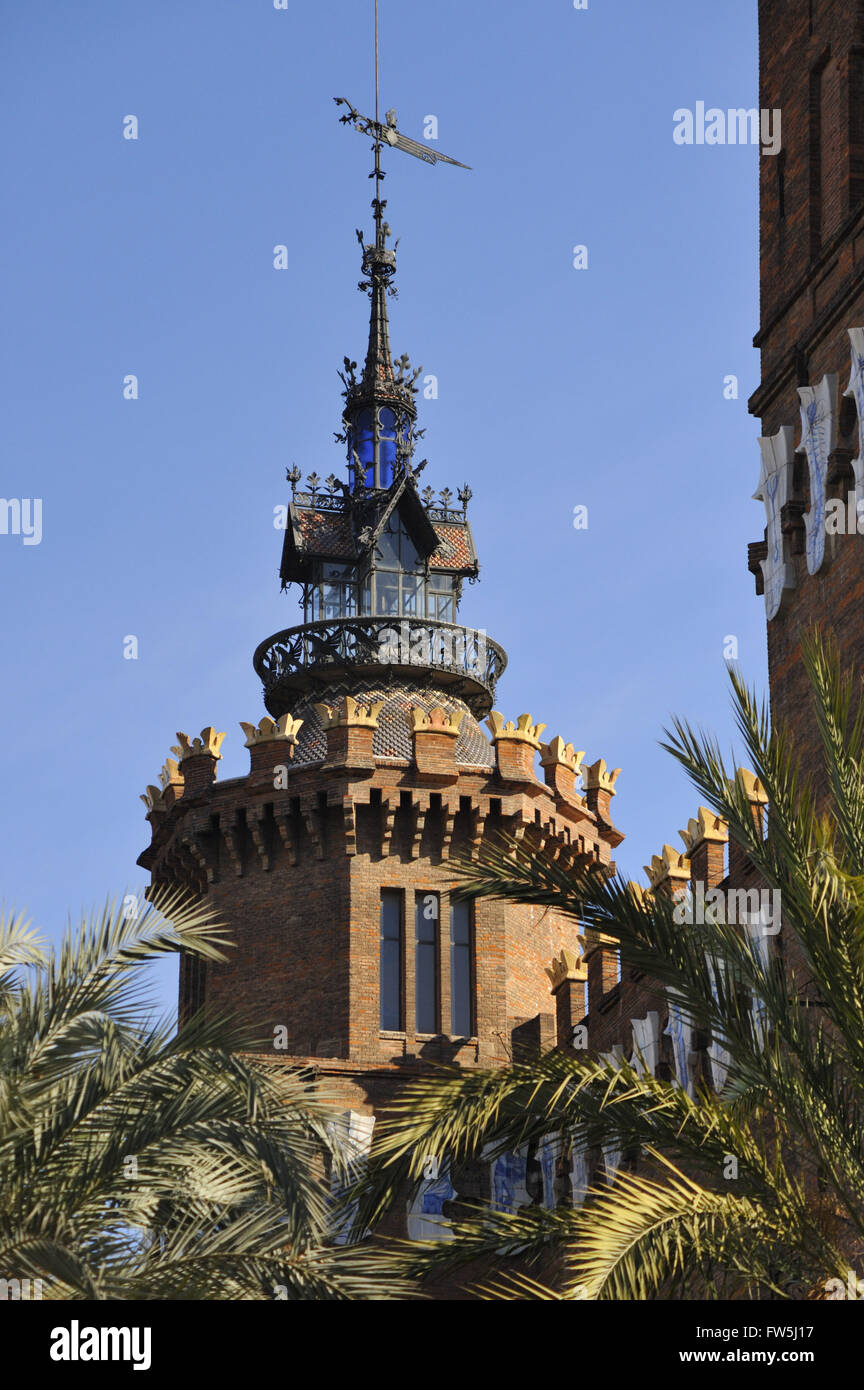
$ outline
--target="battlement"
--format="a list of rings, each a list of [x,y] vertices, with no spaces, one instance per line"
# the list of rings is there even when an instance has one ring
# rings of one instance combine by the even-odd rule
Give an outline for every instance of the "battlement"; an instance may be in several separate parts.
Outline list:
[[[584,755],[559,736],[542,745],[539,738],[545,727],[526,714],[507,722],[496,710],[488,720],[493,735],[486,764],[460,762],[456,754],[467,710],[406,703],[413,743],[412,757],[376,756],[373,744],[387,702],[346,695],[334,702],[314,705],[326,743],[315,763],[294,761],[304,720],[286,712],[277,722],[265,716],[257,725],[240,721],[250,755],[249,776],[218,784],[216,771],[224,736],[207,727],[196,740],[178,733],[180,764],[168,759],[161,776],[162,787],[149,786],[143,798],[153,839],[138,861],[158,879],[175,882],[199,893],[226,873],[240,877],[257,870],[268,872],[281,857],[291,866],[304,854],[320,860],[331,855],[447,859],[463,853],[476,859],[484,836],[497,833],[521,838],[530,829],[534,841],[565,863],[585,859],[609,864],[611,850],[623,837],[591,804],[592,792],[612,794],[602,758],[589,772],[587,797],[575,791]],[[538,752],[545,782],[539,782],[533,763]]]

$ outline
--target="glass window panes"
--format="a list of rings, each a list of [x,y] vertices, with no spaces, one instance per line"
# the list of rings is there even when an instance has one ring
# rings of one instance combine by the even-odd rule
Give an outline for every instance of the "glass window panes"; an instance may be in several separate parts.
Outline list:
[[[396,570],[400,568],[400,537],[401,525],[397,516],[391,514],[386,525],[377,542],[377,553],[379,566]]]
[[[376,605],[376,611],[378,615],[391,616],[399,613],[399,575],[384,572],[375,575]]]
[[[422,609],[422,602],[424,591],[423,576],[407,574],[402,577],[402,611],[407,614],[420,614]]]
[[[426,611],[425,583],[422,563],[415,547],[410,539],[398,514],[392,514],[377,542],[374,575],[374,612],[380,616],[393,616],[400,614],[424,616]]]
[[[379,982],[380,1004],[380,1026],[382,1030],[401,1031],[403,1027],[402,998],[402,893],[398,890],[384,889],[381,894],[380,911],[380,961]]]
[[[452,902],[450,906],[450,945],[451,1035],[461,1037],[473,1036],[472,932],[471,905],[466,902]]]
[[[435,1034],[438,1030],[438,943],[439,899],[437,894],[417,893],[415,901],[415,1032]]]
[[[351,566],[332,563],[326,563],[322,566],[320,583],[316,586],[312,596],[313,620],[324,620],[331,621],[341,617],[354,616],[356,612],[356,590]]]
[[[428,616],[438,621],[445,622],[455,622],[455,616],[454,599],[451,593],[430,592],[428,604]]]

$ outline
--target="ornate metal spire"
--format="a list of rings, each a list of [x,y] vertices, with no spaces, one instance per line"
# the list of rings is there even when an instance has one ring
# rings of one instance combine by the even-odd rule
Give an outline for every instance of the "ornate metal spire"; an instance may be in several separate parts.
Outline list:
[[[342,430],[335,437],[347,449],[351,483],[310,472],[302,489],[299,468],[288,471],[292,492],[280,570],[283,586],[301,584],[304,623],[276,634],[260,645],[253,660],[265,688],[265,704],[275,720],[294,713],[298,698],[308,702],[324,692],[330,704],[348,691],[380,690],[396,681],[454,697],[480,715],[491,709],[497,679],[506,665],[506,654],[482,632],[464,627],[457,621],[463,582],[476,580],[479,567],[466,509],[472,493],[466,485],[458,491],[458,506],[450,489],[418,491],[417,480],[427,462],[413,463],[414,448],[424,432],[417,429],[416,384],[423,368],[413,369],[406,354],[394,360],[390,344],[387,297],[395,292],[396,246],[389,247],[380,152],[386,146],[400,148],[430,163],[446,158],[401,135],[392,110],[379,122],[376,67],[376,119],[363,118],[350,104],[343,120],[371,138],[374,155],[374,239],[367,243],[358,229],[363,271],[360,289],[371,296],[370,325],[365,364],[344,358]]]
[[[392,282],[396,269],[396,249],[389,249],[386,244],[391,229],[381,216],[386,202],[376,195],[373,204],[375,215],[375,242],[371,245],[364,245],[362,231],[357,231],[358,240],[363,250],[362,270],[365,278],[360,284],[360,288],[369,291],[371,303],[370,323],[367,353],[361,381],[368,392],[380,385],[393,386],[395,379],[390,341],[387,296],[396,292]],[[376,166],[378,152],[376,145]]]

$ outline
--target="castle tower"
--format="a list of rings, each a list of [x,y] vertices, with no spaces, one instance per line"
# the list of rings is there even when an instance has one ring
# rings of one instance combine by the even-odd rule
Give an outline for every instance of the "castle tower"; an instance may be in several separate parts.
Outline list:
[[[754,341],[761,351],[762,379],[748,406],[762,421],[761,466],[756,496],[765,506],[765,538],[750,546],[749,565],[765,598],[772,713],[775,721],[790,725],[805,766],[813,766],[819,745],[800,656],[801,635],[812,625],[834,630],[845,662],[856,661],[860,674],[864,655],[864,539],[857,533],[856,504],[864,501],[864,7],[856,0],[760,0],[760,105],[782,116],[781,151],[760,161],[760,249],[761,327]]]
[[[579,1014],[571,995],[585,979],[576,924],[532,907],[480,900],[473,907],[455,900],[453,863],[503,833],[544,845],[564,864],[608,863],[622,837],[610,818],[615,778],[601,758],[581,777],[583,753],[559,735],[544,742],[545,726],[526,714],[508,719],[492,707],[506,655],[492,638],[459,622],[463,584],[478,578],[478,561],[467,513],[471,489],[418,489],[416,371],[391,356],[387,301],[397,263],[379,195],[375,197],[375,239],[362,245],[363,283],[372,305],[363,370],[345,358],[340,441],[347,451],[348,477],[288,474],[292,489],[281,564],[282,584],[299,595],[303,621],[261,642],[254,657],[268,715],[242,726],[250,758],[249,775],[220,782],[216,777],[223,735],[208,727],[194,740],[183,734],[145,800],[153,839],[139,860],[157,884],[179,884],[210,899],[232,931],[235,946],[226,965],[212,966],[189,956],[181,962],[180,1007],[183,1015],[205,1004],[246,1017],[273,1056],[310,1065],[338,1092],[366,1136],[376,1107],[402,1079],[432,1061],[473,1067],[506,1064],[513,1054],[556,1045],[556,1017]]]
[[[760,105],[767,131],[780,132],[779,152],[760,159],[760,254],[761,326],[754,342],[761,352],[762,379],[748,406],[761,420],[761,462],[755,496],[764,505],[764,536],[749,547],[749,565],[766,608],[771,709],[774,722],[788,727],[805,772],[818,767],[821,745],[801,655],[801,638],[812,627],[834,632],[843,661],[864,673],[864,541],[855,511],[864,511],[864,4],[856,0],[759,0]],[[592,1049],[632,1056],[637,1044],[659,1074],[693,1087],[699,1079],[722,1086],[728,1060],[720,1039],[706,1040],[677,1015],[665,991],[639,972],[625,968],[617,981],[615,952],[602,939],[592,938],[586,950],[591,1010],[587,1023]],[[646,868],[650,893],[678,898],[684,927],[715,888],[733,896],[737,920],[754,922],[764,885],[742,847],[729,838],[727,825],[701,806],[681,834],[685,852],[666,844]],[[765,958],[780,953],[788,966],[801,970],[795,944],[777,933],[774,919],[752,939]],[[736,771],[758,826],[765,834],[767,794],[751,770]]]

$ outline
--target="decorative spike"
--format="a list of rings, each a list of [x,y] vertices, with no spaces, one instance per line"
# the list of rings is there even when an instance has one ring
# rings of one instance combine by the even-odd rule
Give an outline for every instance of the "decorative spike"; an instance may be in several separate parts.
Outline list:
[[[698,808],[697,817],[689,820],[687,829],[678,831],[688,856],[703,842],[725,843],[728,839],[728,823],[707,808],[703,806]]]
[[[337,705],[318,703],[314,706],[324,730],[339,727],[366,727],[377,728],[379,716],[384,704],[383,700],[372,702],[362,702],[354,697],[346,694]]]
[[[178,762],[174,759],[169,758],[165,761],[159,775],[160,785],[164,789],[170,786],[182,785],[184,780],[182,772],[179,769]],[[179,756],[183,755],[181,749],[172,747],[172,752],[176,752]]]
[[[296,744],[299,731],[304,721],[300,719],[295,719],[288,713],[284,713],[277,722],[268,716],[264,716],[257,726],[240,720],[240,725],[245,735],[245,745],[248,749],[261,743],[280,741]]]
[[[186,734],[178,731],[177,736],[179,746],[177,750],[180,754],[180,764],[188,758],[205,754],[221,760],[220,748],[226,736],[225,732],[216,733],[212,726],[208,726],[201,731],[200,738],[189,739]]]
[[[767,805],[769,798],[759,778],[749,769],[739,767],[736,772],[735,781],[741,785],[748,800],[753,805]]]
[[[540,736],[546,728],[545,724],[533,724],[531,715],[527,713],[520,715],[516,723],[509,721],[505,722],[500,712],[492,710],[486,721],[493,735],[493,742],[503,739],[511,739],[520,740],[531,743],[537,748],[541,748]]]
[[[609,773],[605,759],[600,758],[593,764],[582,768],[583,785],[587,791],[595,789],[606,791],[611,795],[615,795],[615,785],[622,769],[616,768]]]
[[[436,707],[428,714],[421,706],[412,706],[412,724],[415,732],[434,732],[457,736],[464,716],[464,712],[447,712],[441,707]]]
[[[587,980],[587,970],[583,962],[582,956],[576,951],[564,948],[557,957],[553,958],[551,966],[546,968],[545,972],[550,979],[552,992],[556,991],[566,980],[583,981]]]
[[[572,743],[565,743],[561,736],[556,736],[547,744],[541,744],[541,766],[560,765],[564,766],[576,776],[580,774],[582,767],[582,761],[585,755],[584,750],[576,751]]]
[[[656,890],[661,885],[667,881],[676,881],[680,882],[689,881],[690,875],[690,868],[685,855],[679,852],[673,847],[667,844],[663,846],[660,856],[653,855],[650,865],[644,867],[652,889]]]
[[[140,798],[145,805],[148,813],[165,809],[164,804],[164,797],[163,790],[159,787],[154,786],[151,784],[146,787],[145,792]]]

